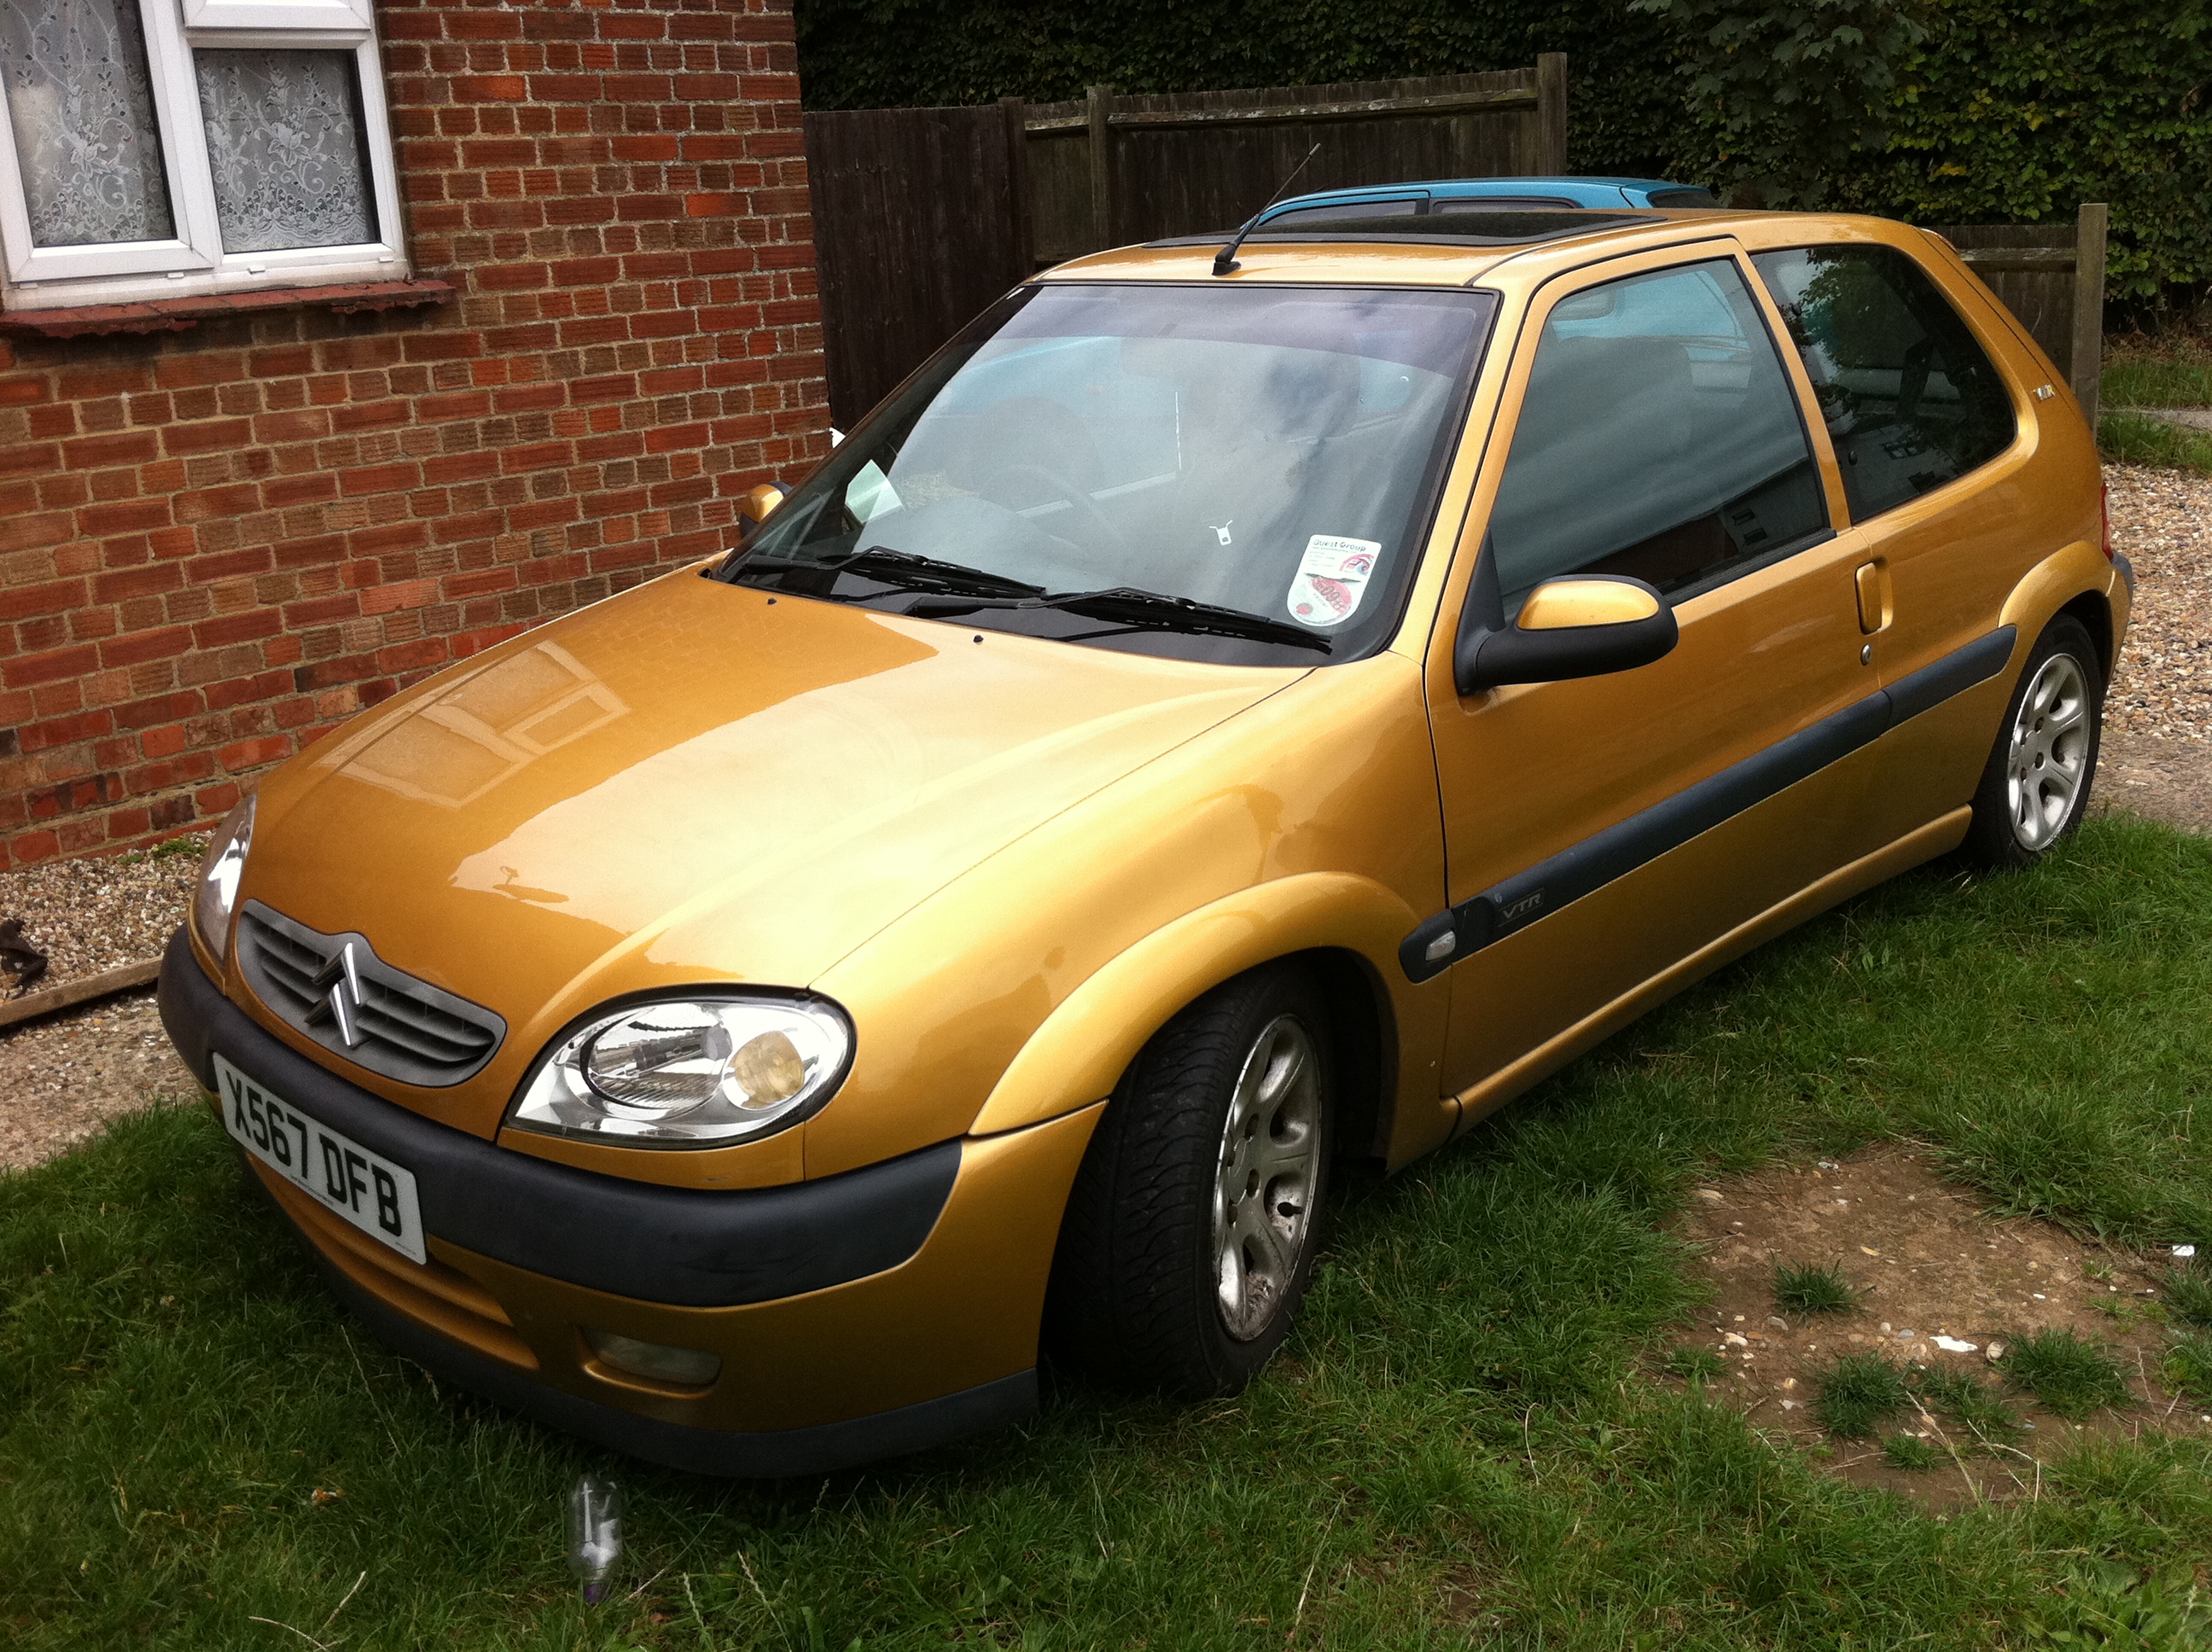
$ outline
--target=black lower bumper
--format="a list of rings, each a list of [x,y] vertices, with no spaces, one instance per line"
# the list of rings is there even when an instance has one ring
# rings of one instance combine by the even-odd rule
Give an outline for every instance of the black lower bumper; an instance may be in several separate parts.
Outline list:
[[[961,1145],[951,1141],[861,1169],[793,1186],[720,1193],[673,1188],[586,1172],[510,1151],[408,1111],[343,1080],[274,1037],[231,1003],[200,967],[180,929],[164,957],[158,994],[165,1029],[199,1082],[216,1090],[215,1052],[244,1075],[415,1174],[425,1232],[471,1251],[555,1279],[641,1301],[688,1307],[732,1306],[797,1296],[896,1267],[918,1252],[943,1210],[960,1168]]]
[[[164,957],[159,997],[165,1028],[200,1082],[216,1088],[216,1052],[233,1068],[415,1174],[425,1233],[534,1274],[641,1301],[684,1307],[731,1307],[802,1295],[895,1267],[919,1252],[944,1209],[960,1167],[961,1145],[950,1142],[874,1167],[794,1187],[712,1193],[669,1188],[584,1172],[511,1151],[409,1112],[343,1080],[274,1038],[228,1001],[201,968],[180,931]],[[789,1430],[738,1431],[686,1425],[594,1400],[486,1357],[365,1291],[301,1235],[335,1293],[390,1346],[442,1378],[561,1430],[649,1461],[703,1473],[763,1478],[818,1473],[925,1449],[1018,1419],[1036,1407],[1035,1370],[892,1410]],[[258,1175],[247,1181],[276,1202]]]

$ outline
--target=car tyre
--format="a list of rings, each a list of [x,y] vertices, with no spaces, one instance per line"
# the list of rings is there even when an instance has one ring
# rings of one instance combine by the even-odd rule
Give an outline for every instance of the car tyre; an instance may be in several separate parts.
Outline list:
[[[1091,1139],[1064,1217],[1047,1310],[1047,1345],[1056,1364],[1109,1382],[1201,1399],[1238,1393],[1284,1341],[1310,1279],[1327,1196],[1337,1090],[1328,1005],[1309,973],[1278,964],[1231,980],[1188,1006],[1149,1042],[1118,1085]]]
[[[2045,628],[2033,648],[2010,699],[1972,805],[1972,820],[1961,850],[1969,859],[1990,870],[2017,869],[2037,862],[2063,836],[2077,829],[2088,804],[2100,746],[2104,683],[2100,655],[2086,627],[2071,615],[2060,615]]]

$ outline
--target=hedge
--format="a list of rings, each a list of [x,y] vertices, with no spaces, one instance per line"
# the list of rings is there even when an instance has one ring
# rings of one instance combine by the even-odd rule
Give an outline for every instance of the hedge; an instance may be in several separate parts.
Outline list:
[[[1501,0],[1478,6],[1452,0],[795,0],[802,82],[811,109],[985,102],[1010,93],[1042,100],[1078,96],[1091,82],[1143,92],[1290,84],[1490,70],[1531,64],[1539,51],[1566,52],[1572,77],[1571,165],[1579,172],[1632,173],[1728,185],[1732,163],[1712,111],[1691,110],[1679,44],[1665,20],[1612,0],[1579,5]],[[2140,300],[2212,278],[2212,0],[1926,0],[1927,38],[1896,64],[1896,86],[1875,116],[1888,131],[1887,145],[1855,152],[1827,182],[1834,204],[1923,222],[2012,222],[2068,219],[2081,200],[2107,200],[2113,210],[2110,294]]]

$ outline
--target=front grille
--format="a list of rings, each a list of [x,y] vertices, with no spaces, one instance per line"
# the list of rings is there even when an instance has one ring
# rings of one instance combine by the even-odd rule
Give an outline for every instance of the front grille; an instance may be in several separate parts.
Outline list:
[[[238,960],[246,981],[257,997],[283,1019],[324,1048],[371,1071],[416,1086],[443,1087],[459,1084],[479,1071],[498,1048],[507,1027],[500,1016],[395,969],[377,957],[366,938],[357,933],[323,934],[285,917],[258,901],[248,901],[239,915]]]

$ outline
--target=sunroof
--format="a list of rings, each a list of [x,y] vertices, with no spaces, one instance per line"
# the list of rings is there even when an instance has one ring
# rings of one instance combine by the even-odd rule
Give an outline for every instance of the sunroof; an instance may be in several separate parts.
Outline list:
[[[1354,216],[1303,221],[1294,226],[1259,228],[1246,238],[1245,245],[1328,240],[1479,246],[1522,245],[1643,222],[1643,216],[1615,212],[1514,209],[1501,210],[1462,210],[1455,203],[1425,216]],[[1145,244],[1158,248],[1222,245],[1235,234],[1231,229],[1209,235],[1172,237]]]

